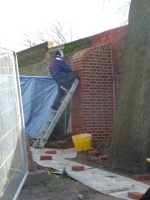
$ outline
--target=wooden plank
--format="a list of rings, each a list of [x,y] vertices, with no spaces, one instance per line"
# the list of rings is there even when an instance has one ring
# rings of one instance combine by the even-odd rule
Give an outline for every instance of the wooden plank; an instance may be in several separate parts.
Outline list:
[[[29,172],[37,171],[36,170],[36,169],[32,155],[32,153],[30,149],[28,137],[26,139],[27,146],[27,150],[28,162],[28,168]]]

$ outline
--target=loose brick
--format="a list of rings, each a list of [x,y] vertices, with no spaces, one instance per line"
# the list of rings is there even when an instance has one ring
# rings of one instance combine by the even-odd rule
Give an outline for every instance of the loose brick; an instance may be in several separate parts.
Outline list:
[[[89,155],[94,156],[95,156],[99,153],[98,152],[97,150],[93,150],[89,152]]]
[[[98,156],[97,159],[103,161],[107,159],[109,157],[107,156]]]
[[[131,198],[136,199],[140,199],[144,194],[136,192],[128,192],[128,197]]]
[[[139,175],[135,175],[134,174],[133,179],[139,181],[146,180],[150,180],[150,174],[137,174]]]
[[[144,174],[143,177],[144,175],[144,180],[150,180],[150,174]]]
[[[139,181],[144,180],[144,179],[143,175],[139,174],[138,175],[134,175],[133,178],[134,180]]]
[[[85,150],[84,149],[84,153],[88,155],[93,155],[91,154],[95,152],[93,151],[98,151],[93,149],[95,148],[91,147],[89,148]]]
[[[89,155],[89,151],[88,150],[84,150],[84,154]]]
[[[42,155],[41,157],[40,155],[40,160],[52,160],[52,156]]]
[[[47,151],[44,153],[49,154],[56,154],[58,153],[54,150],[50,150],[52,151]]]
[[[72,170],[75,171],[83,171],[84,170],[84,166],[72,166]]]

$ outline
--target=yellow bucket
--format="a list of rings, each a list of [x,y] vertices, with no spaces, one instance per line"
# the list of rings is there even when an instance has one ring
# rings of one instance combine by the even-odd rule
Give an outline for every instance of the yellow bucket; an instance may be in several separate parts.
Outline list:
[[[91,147],[91,142],[92,138],[91,134],[83,133],[84,134],[80,134],[73,136],[72,137],[72,138],[76,151],[79,152],[86,150]]]

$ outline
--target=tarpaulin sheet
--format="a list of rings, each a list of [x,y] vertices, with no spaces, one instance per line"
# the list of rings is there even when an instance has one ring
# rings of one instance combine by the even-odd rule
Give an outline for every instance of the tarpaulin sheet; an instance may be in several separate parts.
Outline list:
[[[48,116],[50,111],[49,108],[52,104],[57,94],[57,85],[53,78],[48,77],[30,76],[20,76],[21,91],[22,95],[23,110],[24,114],[25,128],[26,134],[27,134],[34,138],[38,133],[43,124],[46,120]]]

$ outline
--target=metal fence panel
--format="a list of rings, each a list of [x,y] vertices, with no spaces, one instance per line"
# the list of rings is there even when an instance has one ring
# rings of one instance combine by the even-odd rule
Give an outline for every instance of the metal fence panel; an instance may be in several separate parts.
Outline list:
[[[18,71],[17,58],[15,53],[11,51],[4,49],[0,49],[0,200],[13,200],[17,199],[17,197],[27,176],[28,172],[27,156],[26,145],[26,141],[24,123],[23,117],[22,104]]]

